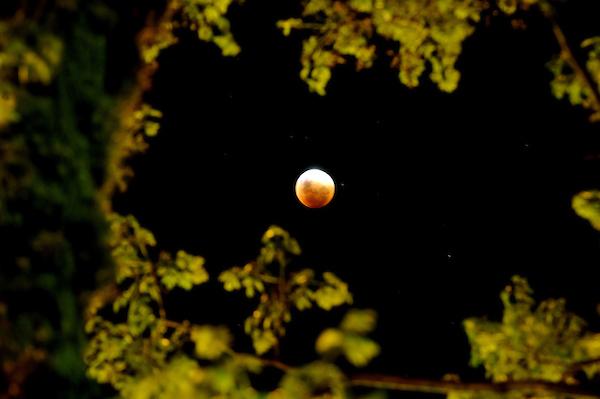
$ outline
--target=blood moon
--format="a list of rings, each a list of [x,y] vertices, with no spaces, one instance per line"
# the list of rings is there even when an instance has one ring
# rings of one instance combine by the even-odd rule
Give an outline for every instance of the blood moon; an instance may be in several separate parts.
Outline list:
[[[332,178],[325,172],[319,169],[309,169],[302,173],[298,178],[295,185],[295,189],[296,195],[301,203],[308,208],[320,208],[327,205],[333,198],[335,191],[335,184]]]

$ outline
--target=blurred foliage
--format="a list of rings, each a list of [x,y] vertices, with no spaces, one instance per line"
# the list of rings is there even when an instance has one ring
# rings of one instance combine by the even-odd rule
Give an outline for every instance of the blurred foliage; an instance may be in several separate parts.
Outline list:
[[[183,399],[202,398],[225,398],[256,399],[260,398],[257,392],[250,386],[247,365],[234,360],[224,361],[214,366],[202,367],[190,357],[180,356],[169,360],[165,367],[156,370],[140,379],[133,382],[121,392],[122,397],[136,399],[166,399],[179,398]]]
[[[484,12],[496,7],[508,14],[512,14],[519,8],[527,9],[538,0],[501,0],[496,3],[484,0],[438,0],[425,2],[420,0],[397,1],[393,0],[310,0],[305,3],[302,17],[279,21],[278,25],[286,36],[293,30],[307,31],[307,37],[304,41],[301,60],[302,68],[300,75],[312,91],[324,95],[334,67],[351,59],[358,70],[372,66],[377,53],[384,53],[391,57],[390,64],[399,71],[399,80],[410,88],[418,86],[421,76],[428,70],[429,77],[442,91],[451,92],[456,89],[460,76],[456,63],[461,52],[463,43],[474,31]]]
[[[418,86],[424,73],[444,92],[453,92],[457,87],[461,75],[456,66],[464,41],[475,32],[476,27],[483,18],[501,13],[510,16],[536,7],[552,20],[561,51],[547,66],[554,76],[550,84],[553,95],[559,99],[566,98],[574,105],[580,105],[592,111],[591,121],[600,120],[600,38],[592,37],[583,41],[581,47],[587,51],[587,60],[576,60],[560,28],[553,19],[554,11],[549,1],[539,0],[438,0],[425,2],[418,0],[397,1],[393,0],[310,0],[305,3],[301,18],[290,18],[277,23],[286,37],[294,30],[305,32],[301,59],[302,67],[300,76],[312,91],[324,96],[334,67],[352,61],[358,70],[370,68],[378,55],[386,55],[392,68],[398,69],[400,82],[411,88]]]
[[[547,299],[537,304],[532,296],[532,291],[526,280],[516,275],[500,295],[504,308],[502,320],[498,322],[475,318],[465,320],[464,325],[471,347],[471,365],[475,367],[482,366],[487,376],[494,382],[499,383],[515,381],[534,381],[564,384],[565,386],[589,383],[600,373],[600,333],[588,332],[585,322],[577,316],[567,311],[564,299]],[[524,398],[533,393],[525,389],[510,391],[504,394],[487,391],[460,391],[452,392],[448,395],[448,399],[467,399],[482,398],[491,399],[503,397],[516,398]],[[542,394],[546,398],[559,398],[565,395],[549,391]]]
[[[482,388],[457,390],[448,392],[448,399],[496,399],[505,398],[520,399],[539,395],[546,398],[565,398],[565,394],[556,393],[543,383],[576,386],[592,382],[600,372],[600,334],[588,330],[583,320],[567,310],[564,299],[546,299],[537,304],[532,295],[532,291],[526,279],[520,276],[514,276],[511,283],[505,287],[500,296],[504,308],[501,320],[495,321],[479,318],[471,318],[464,321],[464,327],[471,346],[471,366],[482,367],[486,375],[494,383],[502,383],[536,381],[538,387],[524,387],[503,392]]]
[[[152,32],[147,32],[149,37],[144,38],[140,47],[142,59],[147,63],[156,61],[161,51],[177,42],[176,33],[178,29],[188,29],[196,32],[200,40],[214,43],[219,47],[224,56],[235,56],[240,52],[240,48],[232,35],[229,21],[225,15],[234,0],[168,0],[165,16]]]
[[[237,55],[240,51],[239,46],[234,39],[231,33],[229,20],[224,16],[227,12],[233,0],[181,0],[182,7],[183,21],[182,25],[197,32],[198,36],[201,40],[213,42],[220,48],[224,56],[232,56]]]
[[[0,359],[3,378],[10,383],[0,389],[2,397],[21,397],[45,390],[64,398],[84,398],[94,394],[94,390],[85,378],[81,350],[84,341],[80,297],[85,291],[93,288],[95,271],[110,260],[101,243],[105,225],[96,204],[97,186],[103,180],[107,139],[115,123],[111,112],[114,101],[104,87],[105,71],[106,34],[110,28],[110,18],[88,1],[77,13],[64,2],[50,2],[43,4],[2,3],[2,10],[13,8],[7,17],[0,22],[0,240],[6,244],[0,254],[0,301],[3,309],[0,327],[1,344]],[[39,371],[43,377],[29,381]]]
[[[0,21],[0,96],[1,100],[0,115],[0,128],[18,120],[16,105],[17,92],[24,86],[37,83],[47,85],[52,81],[62,58],[63,42],[50,31],[39,27],[35,22],[15,18],[10,20]]]
[[[246,333],[251,336],[256,354],[263,354],[277,346],[279,338],[285,335],[285,325],[291,321],[293,308],[300,310],[311,308],[314,304],[325,310],[348,303],[352,303],[352,297],[346,284],[331,272],[323,272],[323,280],[317,280],[313,269],[290,270],[291,257],[299,255],[301,251],[297,242],[284,230],[277,226],[271,226],[262,237],[263,246],[257,259],[247,264],[243,268],[235,267],[221,273],[219,279],[227,291],[239,290],[243,288],[248,298],[259,297],[259,305],[246,320],[244,326]]]
[[[348,361],[355,366],[360,367],[365,366],[373,358],[379,354],[380,348],[378,344],[363,335],[370,333],[374,329],[376,321],[376,313],[371,310],[352,310],[346,314],[339,328],[335,329],[331,328],[324,330],[318,338],[316,344],[316,352],[329,356],[334,355],[343,354]]]
[[[151,254],[156,242],[152,233],[140,226],[134,217],[111,214],[109,243],[115,264],[114,280],[95,291],[88,303],[85,328],[91,338],[86,348],[85,355],[89,376],[100,383],[111,384],[123,398],[173,398],[176,394],[187,398],[259,398],[263,397],[296,399],[321,397],[346,398],[346,377],[332,362],[331,353],[339,349],[335,343],[322,350],[317,346],[319,352],[327,355],[325,359],[296,368],[272,362],[267,359],[233,351],[233,336],[225,326],[197,325],[186,320],[176,321],[168,319],[164,306],[165,297],[176,287],[188,290],[207,282],[208,276],[201,258],[179,251],[174,259],[161,251],[153,261]],[[345,341],[340,347],[353,365],[363,366],[379,352],[379,346],[365,336],[375,328],[376,314],[369,310],[352,310],[343,319],[339,330]],[[299,245],[288,233],[277,227],[271,227],[263,237],[263,247],[258,261],[267,268],[276,262],[277,266],[288,265],[289,252],[299,255]],[[260,392],[253,387],[251,374],[261,373],[264,367],[280,368],[284,374],[271,392]],[[289,284],[284,274],[274,278],[279,283]],[[280,314],[264,316],[276,322]],[[263,325],[254,327],[262,331],[272,331]],[[255,348],[259,354],[264,352],[255,341]],[[260,292],[265,296],[269,290],[264,288]],[[278,340],[284,332],[278,331]]]
[[[152,137],[158,132],[161,113],[143,102],[141,95],[148,86],[151,75],[156,66],[144,56],[144,44],[162,42],[163,25],[180,21],[194,29],[200,24],[217,32],[210,38],[228,54],[234,53],[231,35],[222,16],[230,2],[193,1],[175,2],[178,13],[168,13],[159,7],[139,9],[137,5],[121,6],[113,2],[96,0],[85,2],[58,0],[39,2],[16,1],[1,5],[0,38],[0,239],[19,244],[3,250],[1,255],[0,298],[4,311],[0,333],[5,339],[0,359],[7,381],[22,381],[9,386],[9,397],[22,396],[27,375],[34,372],[38,363],[45,362],[58,377],[68,380],[63,397],[73,394],[80,398],[93,394],[89,387],[83,388],[83,365],[80,352],[84,340],[81,317],[81,295],[95,286],[95,272],[110,265],[110,259],[104,248],[105,217],[98,207],[98,198],[106,211],[110,211],[110,197],[115,188],[125,190],[127,178],[133,175],[125,160],[146,149],[146,137]],[[166,253],[160,256],[158,272],[165,286],[189,288],[207,278],[197,259],[180,252],[173,261]],[[139,74],[133,77],[119,74],[107,76],[109,43],[116,29],[127,40],[137,38],[140,49]],[[148,306],[139,301],[130,311],[132,322],[148,314]],[[124,23],[138,26],[139,34],[122,27]],[[37,302],[48,303],[44,308],[28,308]],[[165,18],[156,20],[150,17],[159,10]],[[119,263],[119,273],[134,273]],[[137,9],[134,19],[128,20],[126,14]],[[17,300],[25,293],[30,297],[26,302]],[[122,297],[117,307],[127,304],[127,297]],[[121,68],[127,70],[133,66],[124,63]]]
[[[504,311],[501,323],[477,319],[467,319],[464,325],[472,347],[471,362],[473,366],[483,365],[487,374],[493,381],[500,382],[511,380],[544,380],[554,382],[568,382],[570,366],[575,363],[600,356],[600,334],[585,333],[585,324],[583,320],[567,311],[564,299],[547,299],[536,305],[527,281],[517,275],[501,294]],[[591,377],[597,370],[588,367]]]
[[[199,39],[218,46],[225,57],[240,53],[227,16],[233,0],[175,0],[135,3],[101,0],[52,0],[33,2],[14,0],[0,4],[0,241],[7,244],[0,253],[0,398],[51,396],[65,398],[113,396],[84,377],[84,369],[94,381],[109,385],[123,398],[345,398],[352,395],[351,380],[334,361],[342,356],[353,366],[364,367],[381,351],[378,344],[366,336],[375,328],[376,316],[372,310],[351,310],[336,328],[326,328],[316,339],[315,347],[320,359],[305,365],[290,366],[262,355],[276,351],[296,308],[299,312],[316,306],[326,311],[353,302],[347,284],[332,273],[295,267],[300,246],[285,230],[272,225],[262,238],[263,247],[255,261],[221,272],[219,280],[227,291],[241,290],[259,303],[243,324],[257,354],[234,351],[234,337],[226,326],[201,325],[168,319],[164,301],[173,290],[191,290],[209,281],[203,258],[179,250],[173,254],[157,251],[154,234],[140,226],[134,216],[121,216],[111,211],[114,190],[124,191],[133,173],[127,161],[147,148],[147,139],[158,134],[162,113],[144,100],[163,50],[175,44],[182,30],[193,30]],[[445,93],[455,91],[461,74],[456,67],[465,40],[472,35],[482,19],[497,14],[520,15],[529,10],[541,11],[550,20],[562,52],[547,65],[553,75],[552,94],[590,110],[592,120],[600,120],[600,38],[590,37],[581,42],[582,61],[575,59],[556,22],[550,2],[543,0],[348,0],[311,0],[304,2],[302,15],[276,23],[286,36],[297,30],[304,33],[300,74],[311,90],[323,96],[335,66],[352,61],[358,69],[370,68],[379,56],[387,56],[403,85],[418,87],[424,74]],[[586,331],[584,321],[566,311],[564,300],[545,300],[536,306],[526,280],[516,276],[501,296],[505,311],[500,322],[474,318],[463,323],[472,347],[471,365],[483,368],[492,382],[538,380],[574,384],[597,378],[600,353],[600,335]],[[585,191],[573,198],[574,210],[599,230],[598,191]],[[279,370],[278,380],[271,389],[255,388],[254,379],[267,367]],[[121,52],[128,41],[137,43],[138,56],[112,66],[109,55]],[[471,396],[481,394],[455,391],[448,396]],[[506,396],[525,397],[521,392],[509,392]]]
[[[104,208],[110,210],[110,200],[115,189],[123,193],[126,190],[128,181],[134,174],[132,169],[128,166],[127,161],[132,158],[135,154],[142,153],[148,148],[147,139],[158,134],[160,127],[159,121],[163,113],[144,103],[134,105],[131,109],[126,107],[122,112],[122,116],[120,119],[120,125],[114,134],[109,146],[109,158],[107,162],[107,176],[101,189],[101,200],[105,200]]]
[[[598,101],[597,94],[600,89],[600,37],[592,37],[584,40],[581,44],[581,47],[586,53],[587,58],[584,60],[582,73],[578,73],[578,71],[564,51],[547,64],[553,76],[551,83],[552,94],[559,99],[565,98],[573,105],[579,105],[591,111],[590,121],[600,121],[600,109],[598,109]],[[586,79],[589,79],[590,85]]]
[[[349,397],[346,387],[346,379],[344,375],[334,364],[318,361],[291,371],[285,375],[281,382],[279,389],[271,393],[267,399],[305,399],[312,398],[343,399]]]
[[[156,242],[152,233],[141,227],[134,217],[111,214],[109,218],[110,224],[109,244],[115,267],[114,280],[95,292],[89,300],[85,326],[86,332],[92,336],[85,353],[89,376],[102,383],[109,383],[119,390],[124,390],[140,375],[144,375],[156,368],[167,366],[167,355],[176,350],[191,330],[193,339],[199,334],[196,328],[186,324],[170,324],[165,318],[163,295],[176,287],[188,290],[207,281],[208,275],[203,266],[203,259],[179,250],[175,258],[164,252],[158,253],[157,260],[153,260],[150,253]],[[108,307],[115,314],[112,318],[103,317],[103,312]]]
[[[583,191],[574,196],[572,202],[572,206],[577,215],[589,221],[592,226],[597,230],[600,230],[600,191],[594,190],[589,191]]]
[[[230,24],[225,15],[233,0],[168,0],[159,18],[150,19],[137,35],[140,65],[135,78],[136,85],[121,101],[116,110],[119,117],[119,122],[108,144],[107,176],[100,190],[100,199],[103,210],[110,213],[112,209],[111,200],[115,191],[125,192],[128,181],[133,175],[133,170],[126,164],[135,155],[144,152],[147,148],[147,138],[155,136],[160,128],[161,111],[155,109],[144,101],[143,94],[151,85],[153,75],[158,67],[158,58],[162,51],[177,43],[177,35],[179,30],[191,30],[197,32],[199,39],[217,44],[224,56],[236,56],[240,50],[230,31]]]
[[[108,1],[49,0],[41,2],[15,1],[1,4],[0,35],[0,237],[3,242],[16,243],[0,253],[0,302],[2,309],[0,362],[4,380],[10,382],[1,397],[20,397],[45,388],[27,379],[40,367],[47,368],[43,382],[51,383],[56,396],[82,398],[96,393],[85,382],[81,352],[84,339],[81,316],[81,299],[94,287],[96,272],[104,273],[111,261],[104,247],[105,217],[99,209],[98,198],[105,213],[110,211],[110,197],[116,188],[123,190],[132,172],[126,160],[147,148],[146,139],[158,133],[161,112],[144,103],[142,95],[149,86],[157,62],[146,57],[149,44],[164,43],[164,32],[174,27],[201,28],[201,37],[216,43],[228,55],[238,52],[223,16],[229,5],[229,1],[171,1],[164,9],[155,4],[143,7],[135,4],[123,5]],[[164,286],[188,288],[208,278],[198,259],[179,251],[174,260],[162,253],[156,270]],[[136,39],[141,55],[136,66],[123,61],[116,72],[107,77],[108,54],[123,43]],[[150,306],[140,300],[127,310],[135,331],[145,330]],[[142,277],[144,264],[116,264],[120,274],[137,273]],[[133,289],[119,297],[115,307],[126,306],[136,294]],[[153,295],[153,285],[141,285],[142,294]],[[119,250],[133,253],[134,249],[122,243]],[[132,67],[139,69],[135,77],[126,74]],[[206,28],[214,33],[206,38]],[[55,387],[57,380],[66,380]],[[19,300],[26,294],[28,301]]]

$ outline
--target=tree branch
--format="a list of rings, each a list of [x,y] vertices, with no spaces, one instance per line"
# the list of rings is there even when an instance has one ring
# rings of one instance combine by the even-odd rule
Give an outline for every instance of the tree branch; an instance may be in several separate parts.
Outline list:
[[[501,394],[511,392],[518,392],[530,394],[547,394],[576,396],[580,398],[600,399],[600,391],[586,389],[579,386],[562,383],[556,383],[540,380],[532,380],[497,382],[467,382],[406,377],[371,374],[358,374],[350,377],[348,381],[349,385],[357,387],[375,388],[389,390],[408,392],[417,392],[435,394],[447,394],[451,392],[488,393],[496,393]],[[254,357],[267,367],[272,367],[286,372],[297,369],[280,361]]]
[[[561,56],[564,60],[574,72],[579,79],[586,87],[590,94],[590,106],[594,111],[594,113],[600,115],[600,92],[596,83],[588,71],[587,68],[581,65],[574,54],[562,29],[557,21],[555,10],[549,2],[541,2],[540,7],[542,13],[549,21],[551,23],[553,32],[561,51]]]
[[[295,368],[275,359],[268,359],[257,357],[254,358],[258,359],[264,366],[271,367],[278,369],[284,372],[288,372],[294,370]]]
[[[162,321],[167,321],[166,309],[165,309],[163,297],[164,295],[164,290],[157,273],[154,263],[150,262],[151,266],[150,268],[152,277],[154,281],[158,288],[158,295],[157,302],[159,309],[159,316]]]
[[[140,52],[140,65],[135,74],[133,87],[123,98],[119,107],[118,115],[120,126],[113,133],[108,156],[107,165],[114,167],[125,169],[124,163],[134,152],[126,144],[129,140],[126,124],[124,121],[137,110],[138,110],[143,102],[143,96],[152,87],[152,79],[158,68],[158,62],[154,61],[148,63],[143,60]],[[136,41],[139,52],[145,47],[154,44],[167,34],[170,29],[169,25],[180,6],[180,0],[167,0],[164,10],[161,15],[150,14],[145,25],[137,34]],[[119,177],[114,176],[115,171],[109,171],[99,191],[98,196],[100,208],[106,214],[112,212],[112,196],[118,188],[124,191],[126,187],[120,187]]]
[[[585,367],[588,366],[595,364],[600,364],[600,358],[592,358],[585,360],[576,362],[570,365],[565,372],[565,375],[571,376]]]
[[[382,375],[357,375],[350,378],[350,385],[357,386],[409,392],[418,392],[438,394],[446,394],[453,391],[472,392],[485,392],[504,393],[517,391],[525,393],[536,394],[557,394],[577,396],[581,398],[585,398],[596,399],[600,398],[600,392],[588,390],[582,388],[576,385],[567,385],[567,384],[533,380],[527,381],[512,381],[500,383],[488,382],[464,382],[402,377]]]

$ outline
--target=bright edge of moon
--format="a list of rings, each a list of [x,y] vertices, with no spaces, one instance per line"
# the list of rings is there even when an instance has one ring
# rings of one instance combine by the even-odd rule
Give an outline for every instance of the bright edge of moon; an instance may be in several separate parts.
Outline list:
[[[329,174],[319,169],[309,169],[301,174],[296,181],[295,189],[296,195],[301,203],[308,208],[320,208],[328,204],[333,198],[335,191],[335,185],[334,181]]]

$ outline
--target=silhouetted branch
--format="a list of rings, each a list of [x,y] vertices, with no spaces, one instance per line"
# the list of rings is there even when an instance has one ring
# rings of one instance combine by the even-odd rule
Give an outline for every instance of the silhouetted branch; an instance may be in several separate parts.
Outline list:
[[[288,372],[293,370],[295,368],[293,367],[288,365],[278,360],[272,359],[257,358],[264,366],[271,367],[278,369],[284,372]]]
[[[179,0],[168,0],[162,13],[158,15],[151,13],[147,18],[146,24],[138,33],[136,39],[137,45],[140,52],[140,65],[135,74],[134,80],[135,84],[127,94],[121,100],[118,112],[121,126],[114,132],[111,144],[109,145],[108,164],[117,164],[121,166],[125,159],[131,155],[129,149],[122,144],[127,142],[124,121],[137,110],[138,110],[143,102],[143,96],[152,87],[152,79],[159,66],[157,61],[147,62],[142,59],[141,52],[144,46],[150,46],[160,40],[161,36],[167,34],[169,24],[179,7]],[[112,212],[112,196],[119,187],[119,182],[113,177],[108,177],[104,182],[99,191],[99,201],[101,209],[106,213]],[[121,190],[126,189],[121,186]]]
[[[354,386],[377,388],[389,390],[412,392],[420,392],[438,394],[446,394],[453,391],[474,392],[485,392],[504,393],[516,391],[531,394],[558,394],[576,396],[582,398],[592,398],[596,399],[600,398],[600,392],[592,391],[584,389],[576,385],[569,385],[561,383],[553,383],[545,381],[510,381],[501,383],[487,382],[471,382],[449,381],[429,379],[400,377],[383,375],[358,375],[350,378],[350,384]]]
[[[449,380],[443,380],[370,374],[361,374],[350,377],[348,382],[350,386],[373,388],[388,390],[437,394],[447,394],[451,392],[487,392],[498,393],[519,392],[529,394],[542,394],[567,395],[581,398],[600,399],[600,391],[589,390],[576,385],[561,383],[555,383],[539,380],[532,380],[497,382],[465,382]],[[276,360],[258,358],[264,366],[276,368],[284,372],[292,371],[296,368]]]

